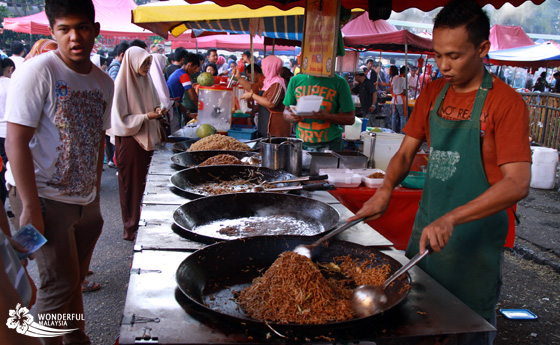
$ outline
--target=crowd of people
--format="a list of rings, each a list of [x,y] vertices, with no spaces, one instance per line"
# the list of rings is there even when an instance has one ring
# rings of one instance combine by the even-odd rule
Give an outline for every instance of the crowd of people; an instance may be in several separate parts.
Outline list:
[[[407,252],[409,257],[431,246],[435,253],[424,261],[422,268],[495,326],[495,309],[500,283],[499,268],[507,224],[504,209],[527,195],[531,156],[528,141],[528,110],[520,95],[485,70],[483,59],[488,51],[489,18],[474,1],[453,0],[436,17],[433,40],[436,61],[444,79],[410,66],[382,66],[372,59],[355,72],[356,84],[352,89],[342,76],[322,77],[302,74],[297,59],[290,60],[290,69],[274,54],[261,59],[246,50],[238,61],[235,55],[223,56],[211,48],[204,56],[180,48],[165,56],[162,44],[147,45],[144,41],[121,42],[111,53],[90,54],[99,31],[92,0],[46,0],[45,8],[54,40],[39,40],[28,53],[20,42],[13,42],[10,57],[2,56],[0,82],[0,155],[7,168],[0,192],[1,207],[8,196],[15,228],[30,223],[49,240],[35,255],[40,279],[35,305],[37,313],[83,315],[82,291],[95,291],[100,285],[86,281],[93,250],[104,225],[98,202],[103,162],[117,169],[124,240],[135,240],[148,169],[155,149],[174,131],[196,117],[198,107],[197,76],[202,72],[234,78],[244,91],[240,99],[248,102],[259,136],[296,137],[303,141],[303,148],[309,151],[344,150],[343,126],[355,123],[356,111],[351,92],[359,96],[362,116],[372,119],[380,112],[380,106],[390,94],[391,104],[382,106],[389,111],[392,130],[405,133],[403,144],[389,165],[384,183],[353,219],[380,217],[387,207],[393,190],[404,178],[421,143],[428,139],[436,163],[431,163],[418,216]],[[25,306],[33,305],[33,280],[19,279],[24,271],[13,250],[25,252],[12,238],[7,215],[0,211],[0,264],[11,269],[0,271],[1,277],[11,280],[14,289],[1,289],[0,311],[4,313],[15,300]],[[322,95],[321,110],[302,116],[290,108],[304,95]],[[89,343],[83,317],[68,321],[68,327],[77,329],[63,337],[65,343]],[[62,337],[45,338],[45,344],[62,344]],[[491,339],[466,339],[464,343],[491,343]],[[418,99],[413,112],[408,108],[407,99]],[[13,333],[4,338],[6,328],[0,328],[1,339],[15,339]],[[481,251],[475,259],[470,256],[472,250]],[[33,344],[34,338],[25,338],[22,343]],[[547,87],[545,74],[539,83]]]

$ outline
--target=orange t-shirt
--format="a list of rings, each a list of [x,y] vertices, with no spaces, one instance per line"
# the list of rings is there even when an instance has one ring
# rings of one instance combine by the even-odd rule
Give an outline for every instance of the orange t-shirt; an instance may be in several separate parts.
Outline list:
[[[488,93],[481,115],[481,135],[483,164],[488,180],[491,185],[503,178],[500,165],[515,162],[531,162],[531,153],[529,139],[529,114],[528,109],[522,97],[516,91],[499,79],[493,77],[493,87]],[[430,142],[429,123],[429,112],[434,107],[437,96],[445,84],[445,80],[439,79],[429,84],[422,92],[418,98],[411,116],[403,130],[405,134],[420,140],[427,139],[429,146]],[[439,115],[446,119],[453,120],[469,120],[477,91],[462,93],[457,93],[450,87],[443,101]]]

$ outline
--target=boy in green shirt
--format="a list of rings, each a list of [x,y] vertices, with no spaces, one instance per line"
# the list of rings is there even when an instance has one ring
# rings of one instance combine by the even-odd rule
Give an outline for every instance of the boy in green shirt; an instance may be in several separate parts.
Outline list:
[[[284,101],[285,108],[284,117],[289,123],[296,123],[296,137],[304,141],[303,148],[311,151],[338,150],[344,150],[344,144],[342,138],[342,125],[352,125],[355,120],[355,110],[348,84],[343,78],[337,75],[331,78],[299,74],[291,78]],[[311,116],[297,116],[290,109],[290,105],[296,105],[299,98],[308,95],[315,95],[324,97],[320,110]]]

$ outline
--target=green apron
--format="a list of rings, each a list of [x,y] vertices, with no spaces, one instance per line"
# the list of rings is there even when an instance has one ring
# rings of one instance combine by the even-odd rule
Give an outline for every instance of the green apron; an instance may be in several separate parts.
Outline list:
[[[492,86],[492,77],[486,70],[483,81],[476,95],[470,120],[456,121],[444,119],[437,114],[449,87],[447,83],[438,96],[434,107],[430,114],[430,153],[424,189],[406,253],[409,258],[418,253],[420,236],[424,227],[450,211],[474,199],[490,187],[483,166],[481,154],[480,117],[488,91]],[[440,253],[434,253],[423,259],[419,266],[433,278],[483,317],[489,319],[494,312],[500,276],[501,256],[508,229],[508,221],[506,211],[502,211],[494,215],[455,227],[448,243]]]

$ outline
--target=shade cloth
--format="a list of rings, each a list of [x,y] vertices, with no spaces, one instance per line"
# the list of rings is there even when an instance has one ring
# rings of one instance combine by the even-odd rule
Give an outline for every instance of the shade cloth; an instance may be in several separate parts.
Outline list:
[[[489,62],[496,65],[503,65],[525,67],[544,67],[551,65],[558,64],[560,61],[560,45],[553,42],[546,42],[542,44],[502,50],[489,52]]]
[[[155,34],[145,30],[131,23],[131,10],[138,6],[131,0],[93,0],[95,11],[95,20],[100,23],[101,29],[100,34],[104,36],[115,36],[120,37],[145,39]],[[33,15],[13,18],[4,18],[3,24],[5,29],[23,33],[40,34],[50,36],[48,19],[44,11]]]
[[[254,11],[243,5],[236,5],[224,7],[214,4],[203,4],[191,5],[181,1],[165,1],[138,6],[132,12],[132,23],[154,32],[167,39],[169,31],[175,38],[188,29],[201,30],[217,32],[226,32],[238,34],[250,34],[251,21],[262,20],[262,35],[268,37],[295,40],[302,40],[304,13],[303,8],[296,8],[288,11],[284,11],[272,6],[265,6]]]
[[[286,10],[296,7],[305,7],[306,0],[218,0],[213,0],[213,2],[221,6],[229,6],[235,4],[242,3],[248,7],[253,9],[268,5],[273,5],[280,9]],[[443,6],[447,4],[450,0],[392,0],[392,10],[396,12],[400,12],[410,8],[416,8],[426,12]],[[519,6],[527,0],[475,0],[481,5],[492,4],[495,8],[499,8],[507,2],[515,6]],[[355,8],[368,9],[369,0],[341,0],[342,6],[351,9]],[[207,0],[188,0],[189,3],[200,3]],[[546,0],[531,0],[536,4],[541,4]]]
[[[243,51],[244,50],[250,49],[250,35],[213,35],[187,40],[183,40],[181,35],[179,38],[170,38],[172,50],[181,47],[188,49],[196,49],[194,48],[205,49],[214,48],[219,49]],[[275,48],[275,54],[280,55],[286,55],[293,54],[295,48],[290,46],[277,46]],[[264,51],[264,38],[257,36],[253,38],[254,50]]]

